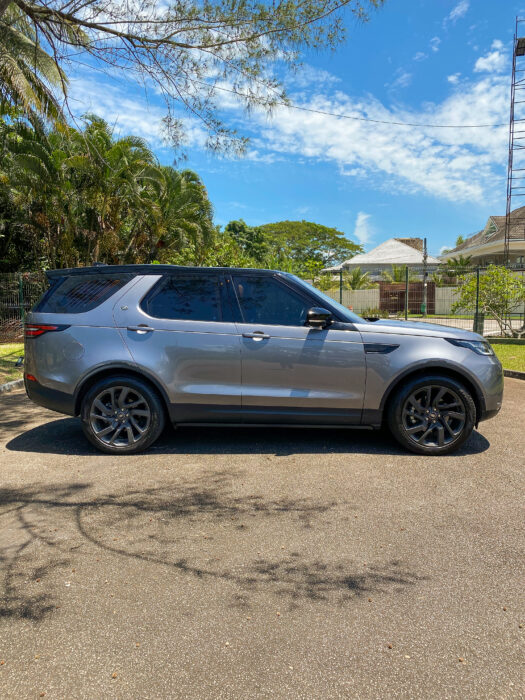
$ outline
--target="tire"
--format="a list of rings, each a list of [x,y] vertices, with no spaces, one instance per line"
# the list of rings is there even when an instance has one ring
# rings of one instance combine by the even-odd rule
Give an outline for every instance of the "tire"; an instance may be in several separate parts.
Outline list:
[[[81,417],[83,430],[86,437],[98,450],[110,454],[135,454],[148,448],[160,435],[164,427],[165,419],[164,407],[158,394],[149,384],[137,378],[123,375],[117,375],[100,380],[88,389],[81,402]]]
[[[436,374],[411,379],[396,391],[387,409],[387,418],[389,429],[396,440],[409,451],[423,455],[444,455],[456,450],[470,437],[476,421],[476,407],[471,395],[464,385],[452,378]]]

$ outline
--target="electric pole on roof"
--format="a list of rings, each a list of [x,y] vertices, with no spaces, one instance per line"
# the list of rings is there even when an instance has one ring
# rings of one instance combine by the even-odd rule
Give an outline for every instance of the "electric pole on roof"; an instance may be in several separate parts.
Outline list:
[[[506,216],[505,221],[504,264],[510,263],[510,240],[525,238],[525,214],[519,214],[511,216],[513,209],[517,209],[525,204],[525,157],[525,113],[522,106],[525,102],[525,61],[519,62],[523,67],[517,68],[517,58],[525,57],[525,36],[519,37],[520,33],[525,32],[523,28],[525,20],[516,17],[515,31],[513,45],[509,133]]]

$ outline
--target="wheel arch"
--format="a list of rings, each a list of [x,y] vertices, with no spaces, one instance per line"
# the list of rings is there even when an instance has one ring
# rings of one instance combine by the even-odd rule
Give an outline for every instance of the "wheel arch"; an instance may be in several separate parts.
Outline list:
[[[476,420],[475,425],[477,426],[485,410],[485,401],[481,389],[473,379],[467,374],[454,366],[451,366],[435,363],[408,369],[400,375],[397,376],[388,387],[382,399],[380,409],[382,420],[383,423],[387,415],[388,407],[395,394],[396,389],[404,382],[431,374],[439,374],[456,380],[463,384],[470,393],[474,402],[476,410]]]
[[[87,391],[98,381],[106,377],[110,377],[115,375],[122,376],[127,376],[138,379],[146,383],[158,393],[161,399],[167,417],[171,416],[169,399],[166,391],[162,385],[148,372],[140,368],[123,363],[100,366],[92,371],[79,382],[75,392],[74,404],[75,416],[80,415],[81,402]]]

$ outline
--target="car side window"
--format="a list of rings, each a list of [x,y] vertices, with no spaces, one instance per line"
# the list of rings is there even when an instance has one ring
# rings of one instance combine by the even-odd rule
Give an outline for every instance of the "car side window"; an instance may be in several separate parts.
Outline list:
[[[308,309],[311,305],[301,295],[297,294],[282,283],[269,276],[234,275],[233,280],[236,293],[245,323],[293,326],[301,326],[305,324]]]
[[[161,281],[144,300],[141,306],[149,315],[158,318],[177,320],[212,321],[223,321],[218,276],[198,274],[186,275],[167,275]]]

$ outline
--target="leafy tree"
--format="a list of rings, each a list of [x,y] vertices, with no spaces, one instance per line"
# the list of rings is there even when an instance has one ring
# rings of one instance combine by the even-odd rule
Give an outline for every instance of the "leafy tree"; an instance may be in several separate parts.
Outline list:
[[[349,240],[343,232],[316,223],[304,221],[284,221],[262,225],[258,228],[264,235],[275,258],[292,260],[296,268],[304,268],[308,261],[316,262],[321,268],[333,265],[353,256],[362,251],[361,246]]]
[[[208,135],[207,145],[212,149],[243,148],[246,142],[224,126],[218,116],[218,103],[225,91],[238,103],[246,107],[258,105],[267,110],[286,100],[283,89],[276,77],[282,64],[295,67],[301,50],[335,49],[344,39],[343,13],[347,10],[360,20],[366,19],[365,10],[379,7],[384,0],[276,0],[270,4],[250,0],[142,0],[109,3],[105,0],[0,0],[0,36],[4,36],[13,22],[14,12],[34,30],[36,46],[49,53],[58,71],[76,61],[95,63],[116,72],[123,71],[135,82],[153,85],[164,96],[167,107],[166,125],[173,139],[180,143],[184,127],[182,121],[174,116],[173,106],[183,107],[194,117],[198,118]],[[16,56],[17,46],[11,42],[7,47],[9,60]]]
[[[461,235],[459,235],[456,240],[455,245],[457,247],[465,242],[465,238]]]
[[[525,301],[525,282],[503,266],[490,265],[487,269],[479,278],[479,310],[495,319],[500,327],[501,335],[518,336],[522,337],[525,333],[523,329],[519,331],[512,329],[509,320],[512,313],[517,311]],[[453,313],[463,310],[475,311],[476,307],[477,291],[477,274],[468,274],[459,278],[460,287],[458,291],[458,298],[451,308]]]
[[[231,221],[225,226],[225,233],[231,236],[237,243],[246,255],[259,263],[263,263],[268,256],[269,252],[268,245],[263,232],[259,229],[248,226],[242,218],[241,220]]]
[[[319,275],[313,279],[313,285],[317,288],[322,291],[338,290],[340,282],[338,274],[336,277],[333,273],[324,273]]]

